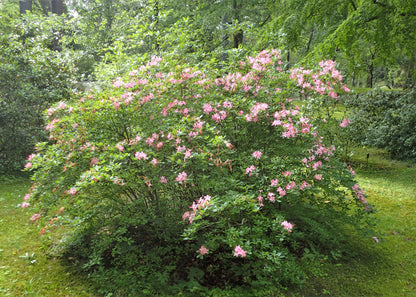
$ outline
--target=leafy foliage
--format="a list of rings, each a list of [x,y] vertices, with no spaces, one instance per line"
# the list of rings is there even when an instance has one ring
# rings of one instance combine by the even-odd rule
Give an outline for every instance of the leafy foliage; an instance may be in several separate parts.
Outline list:
[[[351,129],[355,132],[350,134],[353,140],[361,144],[374,146],[386,149],[394,159],[416,159],[416,133],[414,128],[416,124],[416,90],[412,89],[408,91],[398,91],[384,92],[378,90],[349,97],[346,104],[351,113]]]
[[[16,22],[12,33],[0,36],[0,146],[0,174],[20,170],[27,155],[34,152],[34,147],[37,142],[45,140],[47,136],[44,132],[44,123],[42,117],[43,111],[51,104],[69,96],[72,88],[74,70],[70,56],[54,47],[54,40],[60,32],[58,19],[45,22],[37,17],[28,15],[25,23]]]

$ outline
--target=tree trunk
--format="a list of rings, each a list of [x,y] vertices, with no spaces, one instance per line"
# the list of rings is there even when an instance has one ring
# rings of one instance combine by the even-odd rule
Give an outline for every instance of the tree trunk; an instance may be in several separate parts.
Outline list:
[[[227,61],[227,55],[228,39],[227,29],[228,17],[227,12],[225,12],[225,13],[222,20],[222,49],[222,61],[225,62]]]
[[[371,55],[369,61],[368,68],[369,74],[367,78],[367,87],[369,88],[373,88],[374,72],[374,61],[376,53],[374,51],[374,53],[370,50]]]
[[[62,15],[64,11],[64,9],[63,0],[51,0],[51,10],[53,14]]]
[[[243,38],[244,34],[242,29],[239,30],[233,34],[233,48],[238,48],[240,44],[244,43],[243,42]],[[237,2],[237,0],[232,0],[232,8],[233,22],[235,21],[239,21],[239,10]]]
[[[406,77],[405,82],[403,88],[405,89],[409,88],[413,88],[415,84],[416,79],[415,74],[415,63],[414,59],[410,59],[410,60],[408,63],[408,65],[406,73]]]
[[[160,9],[160,5],[158,0],[157,2],[156,0],[154,8],[155,16],[154,14],[156,30],[158,31],[159,30],[160,12],[159,14]],[[159,54],[160,50],[160,45],[159,36],[157,33],[156,38],[155,49]]]
[[[306,54],[309,53],[312,42],[314,35],[314,28],[312,27],[309,37],[308,44],[307,42]]]
[[[367,78],[367,87],[369,88],[373,88],[373,83],[374,71],[374,67],[373,63],[371,63],[368,68],[369,72]]]
[[[31,13],[32,9],[32,0],[19,0],[20,14],[26,14],[26,11],[30,11]]]
[[[237,48],[236,49],[240,46],[239,45],[243,43],[243,30],[241,29],[236,33],[234,33],[233,38],[233,48]]]

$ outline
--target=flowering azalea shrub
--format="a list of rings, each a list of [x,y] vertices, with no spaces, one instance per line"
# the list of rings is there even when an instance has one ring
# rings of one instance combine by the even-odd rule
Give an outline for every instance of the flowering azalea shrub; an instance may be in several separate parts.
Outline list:
[[[310,117],[292,101],[303,91],[314,92],[317,97],[334,97],[344,86],[332,62],[323,62],[317,71],[295,70],[290,74],[281,69],[280,51],[269,50],[234,64],[223,75],[214,69],[203,71],[187,64],[177,65],[154,56],[146,65],[118,79],[105,91],[80,96],[70,101],[60,102],[47,111],[50,143],[37,144],[38,153],[30,156],[26,167],[34,172],[34,184],[22,207],[35,203],[38,210],[32,221],[49,221],[41,232],[45,235],[59,223],[72,224],[72,234],[66,234],[58,247],[76,256],[92,274],[111,281],[100,285],[105,292],[131,289],[152,295],[157,290],[170,294],[180,290],[200,291],[204,287],[250,285],[256,287],[267,285],[280,286],[299,282],[302,277],[302,269],[296,262],[305,252],[328,253],[339,248],[342,237],[340,226],[350,225],[361,227],[372,208],[347,167],[334,154],[337,149],[325,140]],[[128,280],[113,268],[128,270]]]

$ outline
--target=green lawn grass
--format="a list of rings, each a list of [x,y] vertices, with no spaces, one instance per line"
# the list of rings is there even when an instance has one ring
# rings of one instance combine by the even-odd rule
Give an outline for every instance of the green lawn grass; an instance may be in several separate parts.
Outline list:
[[[95,296],[92,291],[85,277],[77,276],[60,263],[58,259],[50,258],[42,247],[42,242],[38,232],[40,227],[33,224],[30,220],[31,212],[30,208],[24,210],[17,205],[23,201],[23,197],[31,185],[27,180],[19,179],[20,180],[4,181],[0,182],[0,296],[37,296],[41,297],[56,296],[73,296],[88,297]]]
[[[367,200],[376,207],[377,211],[375,215],[377,219],[376,231],[381,232],[380,243],[377,243],[370,238],[365,239],[356,235],[351,235],[351,253],[346,255],[340,261],[323,261],[319,270],[318,276],[311,277],[303,288],[288,295],[293,296],[389,296],[393,297],[404,296],[416,296],[416,165],[407,163],[389,160],[385,152],[379,150],[362,148],[357,150],[351,160],[356,166],[357,178],[360,185],[365,191],[368,196]],[[366,158],[369,152],[368,164]]]
[[[283,292],[281,296],[392,296],[416,296],[416,164],[393,161],[382,151],[371,149],[358,149],[351,160],[356,167],[358,181],[368,196],[367,200],[376,207],[377,231],[381,233],[379,244],[370,237],[364,238],[351,233],[349,252],[337,261],[325,257],[316,268],[316,274],[308,278],[304,286]],[[30,186],[26,180],[0,181],[0,296],[97,296],[85,275],[78,275],[58,259],[51,258],[43,248],[38,232],[40,227],[30,222],[30,209],[23,210],[17,206]],[[369,152],[368,163],[366,157]]]

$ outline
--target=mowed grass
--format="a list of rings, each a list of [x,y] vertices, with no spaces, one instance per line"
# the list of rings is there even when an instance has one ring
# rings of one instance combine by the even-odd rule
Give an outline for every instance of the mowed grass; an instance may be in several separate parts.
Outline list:
[[[88,281],[85,277],[76,275],[74,271],[67,270],[65,266],[57,259],[49,258],[46,251],[42,247],[42,242],[38,232],[40,228],[29,220],[32,214],[30,208],[24,210],[18,206],[23,200],[24,195],[30,187],[29,181],[22,179],[17,180],[0,182],[0,296],[40,296],[44,297],[53,296],[71,296],[90,297],[95,296],[90,288]]]
[[[315,275],[308,278],[306,282],[301,288],[289,290],[278,296],[393,296],[416,296],[416,164],[393,161],[382,151],[371,149],[358,149],[351,160],[355,166],[358,181],[368,196],[367,200],[377,208],[375,215],[377,219],[376,229],[381,235],[377,244],[369,235],[366,239],[351,232],[348,252],[340,259],[322,258],[320,264],[315,267]],[[18,206],[30,185],[25,179],[6,182],[0,182],[0,296],[97,296],[85,275],[76,275],[74,271],[59,260],[49,257],[47,251],[43,249],[41,240],[38,234],[40,227],[30,223],[31,209],[22,210]]]
[[[350,238],[350,252],[337,261],[329,261],[323,260],[318,270],[317,276],[311,277],[303,288],[294,292],[289,296],[389,296],[393,297],[406,296],[416,296],[416,165],[403,162],[393,161],[389,159],[386,153],[380,150],[360,148],[356,151],[352,159],[353,163],[356,167],[357,178],[360,185],[368,196],[367,200],[377,208],[375,215],[377,219],[376,230],[382,234],[377,244],[371,237],[363,238],[352,234]],[[370,155],[367,163],[367,154]]]

